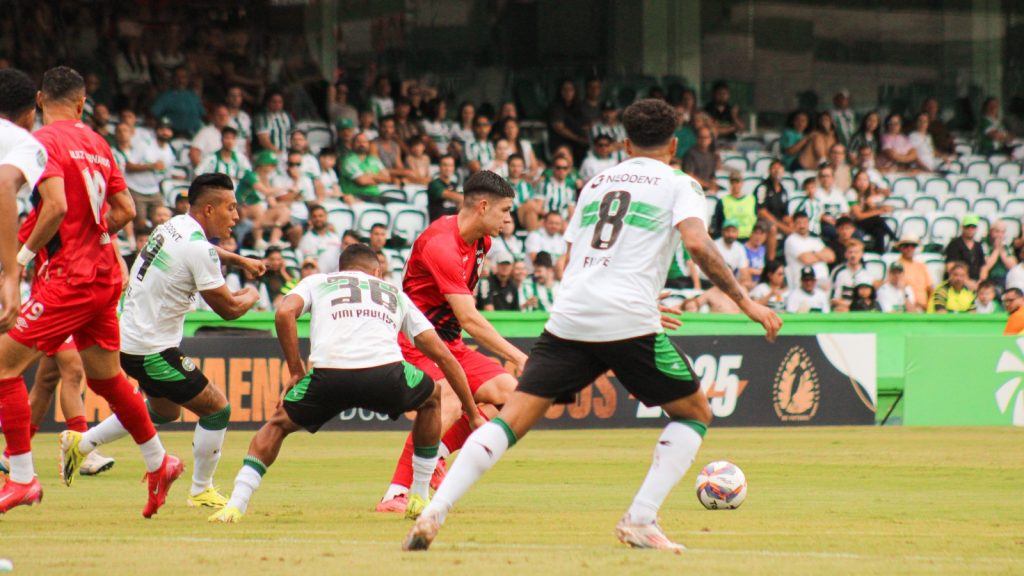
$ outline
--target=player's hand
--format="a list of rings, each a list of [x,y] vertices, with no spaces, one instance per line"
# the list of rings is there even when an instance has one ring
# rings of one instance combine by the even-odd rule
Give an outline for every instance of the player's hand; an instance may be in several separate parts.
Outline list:
[[[782,320],[770,309],[747,298],[740,303],[740,309],[752,320],[760,324],[764,327],[766,334],[766,339],[770,342],[774,342],[779,331],[782,325]]]
[[[660,322],[663,328],[667,330],[676,330],[682,326],[682,322],[677,316],[683,315],[683,310],[678,306],[667,306],[659,303],[658,310],[661,314]],[[663,299],[670,295],[669,291],[664,291],[659,294],[659,300]]]
[[[262,259],[242,258],[240,265],[244,271],[254,277],[259,277],[265,274],[267,269],[266,263]]]
[[[516,357],[512,358],[513,363],[515,364],[515,370],[514,375],[517,379],[521,376],[525,369],[528,358],[526,354],[520,352]]]
[[[479,412],[474,405],[474,409],[470,412],[467,412],[466,415],[469,421],[469,424],[472,430],[475,430],[484,425],[487,421]]]
[[[13,328],[21,307],[20,298],[20,288],[17,275],[12,274],[3,279],[0,289],[0,333],[6,332]]]
[[[288,392],[295,386],[302,377],[304,370],[293,373],[290,372],[289,377],[284,382],[277,405],[278,410],[283,407],[283,401]]]

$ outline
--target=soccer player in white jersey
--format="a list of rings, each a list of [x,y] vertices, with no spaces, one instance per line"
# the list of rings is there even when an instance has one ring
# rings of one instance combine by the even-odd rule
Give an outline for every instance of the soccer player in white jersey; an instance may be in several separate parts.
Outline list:
[[[0,334],[12,328],[20,308],[20,280],[18,250],[18,209],[17,198],[21,190],[27,192],[35,187],[47,162],[46,150],[29,132],[34,124],[36,116],[36,87],[30,78],[22,72],[14,69],[0,70],[0,269],[3,273],[0,289]]]
[[[198,176],[189,187],[190,213],[177,216],[156,228],[131,269],[120,322],[121,336],[120,362],[126,373],[137,380],[146,397],[151,420],[158,425],[178,420],[183,406],[199,417],[193,440],[194,468],[190,495],[187,501],[190,506],[221,508],[227,501],[212,484],[231,410],[223,393],[211,383],[180,348],[185,315],[190,309],[198,292],[209,306],[227,321],[240,317],[259,301],[259,293],[251,286],[235,292],[229,290],[221,271],[221,258],[255,275],[260,275],[266,270],[262,261],[242,257],[214,247],[208,239],[228,237],[239,218],[231,178],[224,174],[214,173]],[[99,446],[126,436],[128,432],[114,415],[83,434],[69,430],[61,434],[61,448],[65,479],[71,476],[86,455]]]
[[[772,311],[750,299],[738,284],[707,233],[705,199],[699,183],[669,165],[676,149],[674,109],[660,100],[648,99],[632,104],[624,114],[629,160],[599,174],[584,188],[565,236],[570,245],[568,266],[546,328],[533,349],[516,391],[495,419],[476,430],[465,443],[460,456],[402,544],[405,550],[426,550],[436,536],[450,509],[488,469],[544,415],[554,402],[573,402],[575,394],[612,368],[626,389],[647,406],[660,405],[671,419],[656,444],[653,464],[635,499],[615,529],[619,540],[634,547],[682,551],[683,547],[664,536],[655,518],[662,503],[693,461],[712,417],[709,405],[689,364],[663,333],[657,299],[681,235],[687,251],[716,286],[729,296],[751,319],[763,325],[769,340],[773,340],[782,323]]]
[[[227,506],[209,518],[211,522],[238,522],[246,511],[251,495],[259,486],[264,474],[276,459],[285,437],[301,429],[314,433],[345,409],[364,408],[388,414],[393,420],[410,410],[418,411],[412,428],[414,472],[409,505],[414,517],[429,500],[429,482],[437,462],[442,430],[441,409],[441,387],[416,367],[404,361],[397,337],[400,331],[439,367],[454,390],[473,428],[484,422],[479,415],[465,373],[432,326],[401,289],[381,279],[384,272],[373,249],[363,244],[352,244],[339,256],[339,272],[307,276],[287,295],[276,312],[277,333],[290,373],[283,400],[270,420],[255,435],[235,481],[234,490]],[[311,368],[308,373],[300,355],[296,322],[298,317],[310,312]]]

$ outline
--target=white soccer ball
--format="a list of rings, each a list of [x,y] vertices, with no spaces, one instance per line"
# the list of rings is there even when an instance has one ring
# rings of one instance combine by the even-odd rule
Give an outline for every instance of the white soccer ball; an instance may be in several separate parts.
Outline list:
[[[739,467],[729,461],[715,461],[705,466],[701,471],[696,480],[696,494],[702,505],[708,509],[734,509],[739,507],[745,499],[747,494],[747,484],[744,473]]]

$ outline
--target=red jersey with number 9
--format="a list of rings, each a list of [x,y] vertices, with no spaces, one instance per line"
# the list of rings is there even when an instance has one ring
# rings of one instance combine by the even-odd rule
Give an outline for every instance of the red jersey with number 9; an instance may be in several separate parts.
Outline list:
[[[97,282],[103,284],[120,284],[122,279],[120,269],[105,219],[107,197],[126,190],[127,186],[107,142],[90,128],[79,121],[55,121],[32,134],[47,149],[48,161],[40,179],[40,184],[50,178],[63,178],[67,204],[67,211],[58,231],[37,256],[36,264],[41,268],[45,261],[48,273],[64,276],[71,285]],[[42,200],[37,190],[32,194],[33,210],[19,232],[19,240],[24,243],[35,226]]]

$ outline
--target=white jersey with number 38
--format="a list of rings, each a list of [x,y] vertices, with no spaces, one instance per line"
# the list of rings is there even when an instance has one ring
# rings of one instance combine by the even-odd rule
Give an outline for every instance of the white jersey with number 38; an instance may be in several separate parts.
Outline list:
[[[671,260],[681,240],[675,225],[688,218],[696,218],[706,224],[706,204],[703,191],[697,181],[664,163],[648,158],[636,157],[601,172],[583,188],[565,235],[566,241],[571,243],[570,258],[546,329],[558,338],[591,342],[614,341],[662,331],[656,298],[665,283]]]

